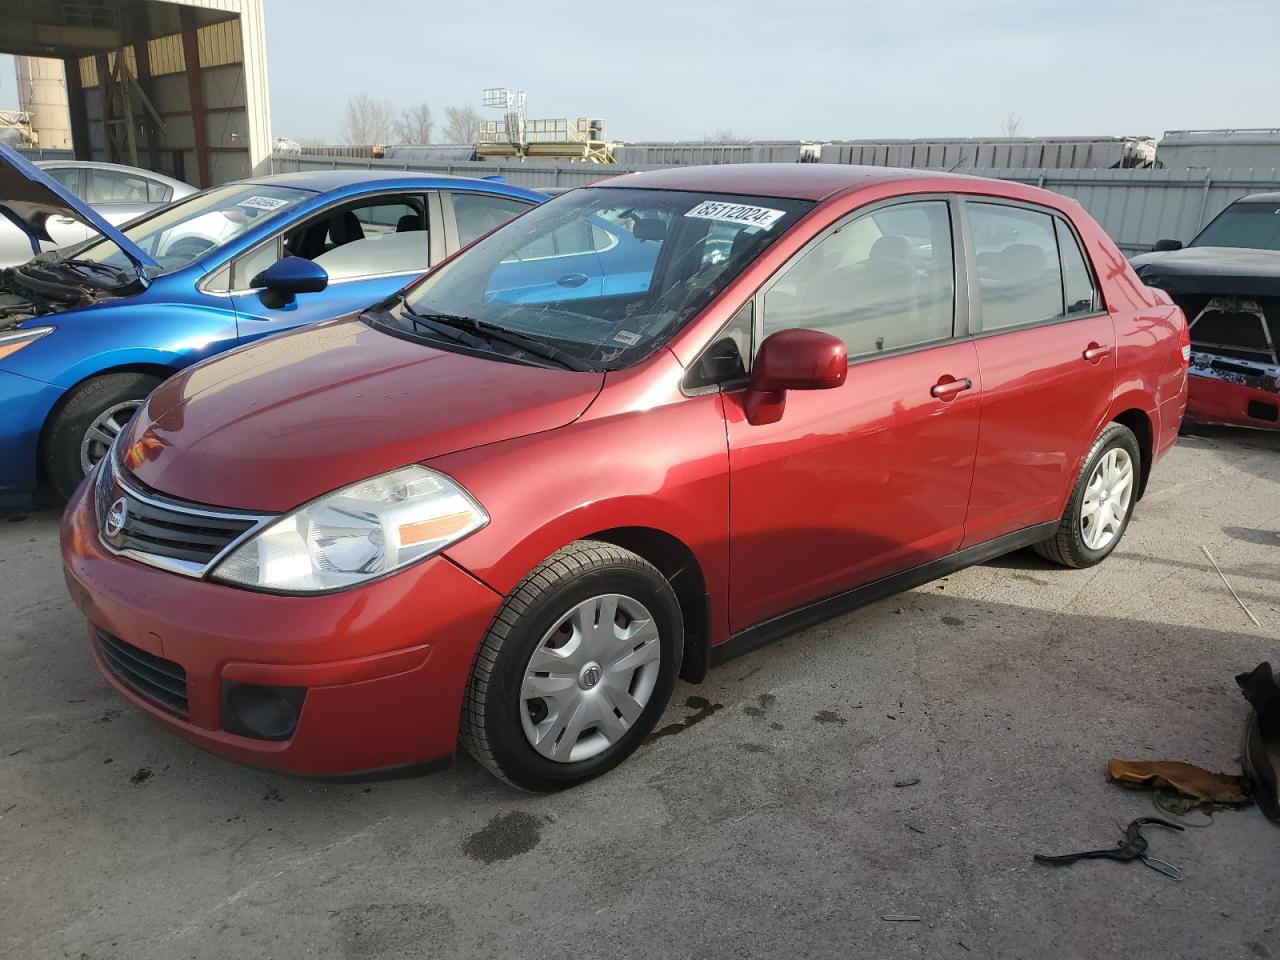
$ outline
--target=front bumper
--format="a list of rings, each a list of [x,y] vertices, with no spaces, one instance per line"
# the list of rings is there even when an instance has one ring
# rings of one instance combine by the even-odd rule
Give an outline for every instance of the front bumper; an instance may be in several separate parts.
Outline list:
[[[279,596],[243,590],[166,572],[105,551],[98,536],[91,483],[84,483],[73,498],[62,521],[62,554],[69,592],[90,623],[91,646],[102,674],[122,695],[175,732],[201,746],[243,762],[303,775],[333,775],[363,773],[437,760],[454,754],[464,691],[476,651],[502,598],[446,558],[438,556],[362,588],[316,597]],[[221,715],[223,680],[272,686],[307,688],[297,725],[288,740],[267,740],[226,732]],[[184,717],[137,693],[109,664],[97,639],[99,630],[185,670],[187,713]]]
[[[0,503],[28,496],[36,484],[37,451],[40,434],[48,415],[64,392],[62,388],[0,369],[0,410],[4,411],[3,423],[0,427]]]

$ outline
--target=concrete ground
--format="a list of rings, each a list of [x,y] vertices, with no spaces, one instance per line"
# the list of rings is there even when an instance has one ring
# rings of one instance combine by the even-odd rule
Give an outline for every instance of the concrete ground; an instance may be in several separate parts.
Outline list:
[[[526,796],[500,785],[469,760],[433,777],[370,784],[318,785],[246,769],[202,752],[164,732],[117,698],[91,666],[79,617],[64,593],[52,512],[0,522],[0,958],[510,957],[1169,958],[1280,958],[1280,829],[1255,810],[1219,812],[1208,829],[1149,832],[1152,854],[1183,868],[1179,884],[1137,863],[1088,862],[1061,869],[1033,863],[1030,855],[1111,845],[1128,819],[1154,813],[1150,797],[1106,782],[1109,757],[1183,760],[1235,772],[1245,707],[1232,676],[1268,658],[1280,664],[1280,436],[1210,431],[1183,439],[1158,470],[1117,554],[1092,571],[1062,571],[1021,552],[834,620],[722,667],[701,686],[680,685],[658,734],[621,768],[601,780],[557,797]],[[1262,626],[1252,625],[1201,551],[1204,544]]]

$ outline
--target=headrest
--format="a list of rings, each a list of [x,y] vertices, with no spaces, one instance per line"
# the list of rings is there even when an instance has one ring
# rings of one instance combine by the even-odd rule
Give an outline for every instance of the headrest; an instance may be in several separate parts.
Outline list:
[[[335,215],[329,219],[329,227],[328,231],[330,239],[336,246],[363,239],[364,233],[359,220],[353,211],[349,210]]]
[[[664,221],[656,217],[643,218],[634,219],[632,233],[635,238],[642,241],[661,241],[666,237],[667,226]]]
[[[884,235],[876,240],[869,253],[869,259],[875,261],[893,260],[898,261],[905,261],[910,257],[911,245],[907,237],[902,235]]]
[[[401,216],[397,222],[396,231],[398,233],[416,231],[422,229],[420,214],[414,213],[409,213]]]
[[[1046,255],[1043,249],[1033,244],[1021,243],[1007,245],[1001,252],[1002,267],[1011,272],[1040,273],[1046,268]]]

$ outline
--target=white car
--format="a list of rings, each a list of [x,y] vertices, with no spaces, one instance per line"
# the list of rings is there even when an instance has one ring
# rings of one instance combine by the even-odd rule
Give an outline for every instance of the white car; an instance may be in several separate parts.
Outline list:
[[[152,209],[197,192],[195,187],[162,174],[123,165],[94,161],[53,160],[36,162],[39,167],[77,197],[87,202],[112,225],[122,224]],[[0,216],[0,268],[23,264],[34,255],[29,237],[15,225]],[[90,228],[72,217],[52,216],[43,224],[50,239],[40,241],[41,250],[45,251],[82,242],[91,236]]]

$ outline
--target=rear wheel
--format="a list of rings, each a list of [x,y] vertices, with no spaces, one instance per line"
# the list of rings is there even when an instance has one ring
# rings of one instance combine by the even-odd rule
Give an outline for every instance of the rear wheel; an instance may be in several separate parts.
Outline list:
[[[1141,453],[1136,437],[1126,426],[1112,422],[1101,434],[1086,457],[1055,536],[1035,546],[1037,552],[1046,558],[1069,567],[1080,568],[1097,564],[1115,549],[1127,528],[1134,507],[1141,466]]]
[[[657,569],[635,554],[606,543],[579,540],[546,559],[519,584],[501,607],[478,653],[464,703],[461,732],[462,746],[495,775],[517,787],[538,792],[562,789],[598,776],[626,759],[651,730],[668,702],[683,650],[683,627],[678,602],[669,584]]]
[[[55,493],[63,500],[68,500],[85,476],[105,454],[110,445],[161,379],[153,375],[138,373],[116,373],[90,379],[73,390],[53,416],[45,434],[42,463],[45,476]]]

